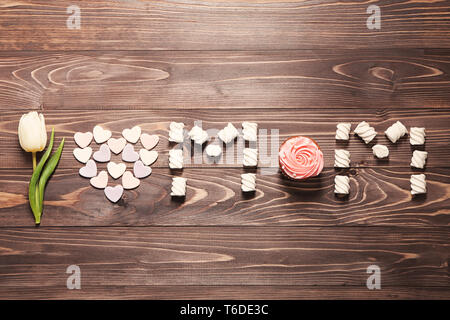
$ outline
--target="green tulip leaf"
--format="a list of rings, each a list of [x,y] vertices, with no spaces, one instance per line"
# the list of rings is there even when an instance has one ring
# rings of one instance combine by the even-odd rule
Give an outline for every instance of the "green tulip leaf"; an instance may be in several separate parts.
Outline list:
[[[39,225],[42,211],[41,211],[39,203],[40,199],[39,193],[39,189],[37,188],[37,184],[42,170],[51,152],[53,147],[54,135],[54,128],[52,131],[50,141],[46,151],[41,158],[32,175],[29,186],[29,203],[35,218],[35,223]]]
[[[55,170],[59,162],[62,152],[64,145],[65,139],[63,138],[59,146],[55,152],[52,156],[48,161],[40,177],[38,186],[39,197],[40,195],[39,202],[39,210],[42,215],[43,209],[43,205],[44,195],[45,189],[47,182],[52,174]]]

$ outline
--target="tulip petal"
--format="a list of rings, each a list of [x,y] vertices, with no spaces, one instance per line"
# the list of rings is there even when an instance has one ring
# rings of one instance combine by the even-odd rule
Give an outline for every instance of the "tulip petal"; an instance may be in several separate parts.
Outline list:
[[[42,151],[45,147],[47,140],[47,136],[45,130],[45,121],[43,115],[39,115],[34,111],[29,113],[22,116],[19,122],[19,127],[18,131],[20,144],[23,149],[28,152],[35,152]]]
[[[40,144],[41,151],[45,148],[47,141],[47,134],[46,130],[45,121],[43,114],[39,114],[40,119],[41,131],[41,146]]]

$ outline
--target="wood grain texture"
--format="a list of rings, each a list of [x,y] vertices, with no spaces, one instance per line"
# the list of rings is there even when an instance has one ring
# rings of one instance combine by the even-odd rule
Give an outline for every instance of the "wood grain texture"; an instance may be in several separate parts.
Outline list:
[[[358,1],[345,2],[333,0],[305,1],[297,0],[281,0],[189,1],[98,1],[80,0],[75,3],[81,8],[81,30],[70,30],[65,26],[69,15],[65,10],[75,2],[66,0],[47,1],[41,0],[2,1],[0,16],[2,31],[0,38],[0,50],[115,50],[123,48],[131,50],[239,50],[246,49],[257,50],[313,48],[366,48],[419,47],[450,48],[448,35],[450,31],[448,0],[397,1],[383,0],[374,2]],[[370,14],[365,13],[370,4],[377,4],[381,9],[381,30],[368,30],[365,23]]]
[[[300,295],[304,297],[316,297],[322,285],[332,292],[334,287],[341,293],[347,288],[361,294],[360,298],[378,295],[366,289],[367,267],[374,264],[380,266],[382,278],[382,291],[386,288],[390,294],[404,294],[402,287],[414,287],[408,297],[413,297],[415,292],[431,287],[448,289],[449,264],[448,229],[431,229],[343,227],[323,228],[242,227],[236,228],[217,227],[129,228],[44,228],[4,228],[0,234],[1,257],[0,274],[0,298],[9,297],[10,289],[17,293],[18,287],[51,296],[65,289],[67,275],[65,271],[69,265],[76,264],[81,268],[82,290],[73,294],[79,297],[86,291],[86,296],[104,298],[99,289],[127,287],[127,292],[141,291],[141,295],[159,291],[158,286],[180,286],[180,290],[188,286],[284,286],[287,290],[306,286]],[[277,299],[277,288],[272,288],[273,298]],[[318,287],[310,293],[306,290],[312,286]],[[205,289],[214,298],[214,290]],[[216,293],[217,297],[223,297],[225,293]],[[246,294],[255,294],[251,288]],[[119,297],[127,297],[126,292]],[[72,294],[68,291],[63,297]],[[195,296],[195,292],[186,296]]]
[[[405,287],[398,286],[384,287],[380,290],[369,290],[365,287],[347,286],[300,286],[290,285],[286,286],[272,285],[268,286],[260,285],[227,285],[223,286],[213,285],[198,286],[194,285],[159,286],[131,285],[89,285],[83,284],[81,290],[68,290],[62,284],[64,279],[57,285],[27,286],[25,290],[23,286],[9,286],[5,288],[0,287],[0,297],[7,300],[40,299],[49,299],[56,300],[67,299],[86,300],[95,299],[108,300],[112,299],[155,300],[208,300],[212,299],[223,300],[237,299],[242,300],[291,300],[310,299],[357,300],[361,299],[382,300],[403,300],[407,299],[434,300],[448,300],[450,296],[450,290],[445,287]]]
[[[449,299],[450,171],[450,4],[447,0],[343,1],[330,0],[134,1],[5,0],[0,5],[0,299],[312,299]],[[286,180],[277,173],[263,175],[271,164],[260,162],[256,194],[244,195],[240,190],[241,161],[224,164],[190,163],[180,174],[167,169],[169,121],[183,121],[191,128],[195,120],[202,120],[204,129],[222,129],[229,121],[238,127],[242,121],[256,121],[262,129],[280,129],[280,141],[294,135],[309,135],[319,143],[325,155],[326,168],[321,176],[301,183]],[[106,126],[118,137],[122,129],[139,124],[146,132],[160,134],[159,159],[150,175],[137,190],[126,191],[122,200],[114,205],[106,200],[102,190],[93,189],[78,173],[79,164],[72,156],[74,132],[91,130],[96,123]],[[68,138],[62,160],[47,189],[42,226],[35,228],[27,200],[28,181],[31,173],[31,156],[22,151],[16,138],[19,116],[30,110],[44,111],[48,128],[55,127],[58,139]],[[406,137],[393,146],[385,137],[383,131],[397,119],[409,126],[424,126],[427,130],[427,195],[411,198],[409,176],[420,171],[408,168],[413,149]],[[334,140],[336,122],[352,121],[353,127],[365,119],[379,131],[376,143],[388,144],[391,154],[389,161],[375,161],[370,148],[353,135],[347,145]],[[187,198],[175,200],[169,196],[171,178],[177,174],[188,178]],[[333,178],[339,172],[351,177],[351,195],[345,199],[333,194]],[[343,171],[332,169],[335,148],[347,148],[352,154],[352,168]],[[82,290],[66,290],[66,267],[73,264],[81,266]],[[382,30],[371,31],[366,28],[367,8],[371,4],[379,5],[382,17]],[[367,267],[373,264],[381,267],[382,291],[366,289]],[[76,4],[81,8],[81,30],[66,29],[67,7]]]
[[[113,136],[118,138],[123,130],[139,124],[144,132],[160,135],[160,144],[155,148],[159,153],[159,159],[152,167],[168,168],[168,151],[177,145],[168,142],[168,129],[171,121],[182,121],[190,129],[196,120],[201,120],[203,128],[210,131],[211,136],[217,137],[217,132],[231,122],[240,129],[242,121],[256,121],[261,129],[265,129],[267,133],[261,132],[259,137],[260,167],[278,167],[277,157],[278,147],[276,142],[281,143],[290,136],[303,135],[311,137],[317,141],[323,151],[325,159],[325,166],[334,167],[334,149],[345,148],[351,152],[351,167],[391,167],[409,168],[413,149],[424,149],[430,153],[427,162],[427,168],[448,166],[450,155],[450,109],[381,110],[364,110],[306,109],[297,110],[275,109],[247,109],[225,110],[198,109],[194,110],[171,109],[162,111],[122,110],[118,112],[92,111],[45,111],[47,128],[55,127],[57,141],[64,136],[67,141],[59,168],[78,168],[82,166],[74,157],[72,152],[76,145],[73,139],[74,133],[78,131],[91,131],[95,125],[99,124],[113,131]],[[0,168],[31,168],[31,157],[20,148],[17,136],[17,128],[22,111],[5,111],[0,116],[0,143],[3,151],[0,155]],[[224,147],[224,162],[212,165],[200,150],[196,151],[188,142],[184,151],[186,167],[222,168],[227,167],[242,168],[242,150],[237,142],[231,147]],[[378,132],[377,138],[369,145],[364,144],[360,138],[352,134],[349,144],[335,141],[336,123],[351,121],[353,130],[360,121],[368,121]],[[385,129],[398,120],[408,127],[414,126],[425,127],[427,136],[425,146],[411,147],[408,136],[403,137],[398,143],[392,144],[384,134]],[[386,144],[390,150],[389,160],[379,160],[374,157],[371,148],[375,143]],[[100,148],[94,141],[91,145],[95,151]],[[279,139],[273,134],[271,130],[279,130]],[[121,161],[119,156],[113,155],[113,161]],[[267,152],[262,148],[268,143]],[[136,149],[142,148],[139,142]]]
[[[240,189],[240,175],[243,169],[186,169],[182,176],[187,178],[187,194],[184,200],[172,199],[170,195],[171,180],[174,175],[169,169],[154,169],[151,176],[143,180],[138,188],[132,191],[125,191],[123,198],[118,204],[111,204],[105,197],[103,191],[92,188],[88,180],[78,176],[77,171],[72,169],[58,169],[47,188],[44,214],[41,224],[45,226],[159,226],[189,225],[218,226],[268,225],[289,226],[336,226],[340,225],[355,226],[450,226],[450,168],[434,168],[426,170],[428,195],[413,198],[410,194],[410,176],[413,171],[399,168],[371,169],[359,168],[350,170],[351,184],[351,195],[346,199],[337,198],[334,194],[334,177],[338,171],[327,169],[318,177],[301,183],[286,180],[279,175],[263,176],[258,170],[256,194],[250,195],[243,194]],[[0,226],[33,226],[33,217],[27,201],[29,175],[19,170],[0,170]],[[119,182],[113,182],[109,179],[111,186]]]
[[[222,108],[226,110],[245,108],[349,108],[357,109],[404,108],[450,108],[450,50],[335,50],[309,50],[255,52],[217,51],[109,52],[0,52],[0,109],[36,109],[42,106],[47,110],[77,109],[82,110],[197,108]]]

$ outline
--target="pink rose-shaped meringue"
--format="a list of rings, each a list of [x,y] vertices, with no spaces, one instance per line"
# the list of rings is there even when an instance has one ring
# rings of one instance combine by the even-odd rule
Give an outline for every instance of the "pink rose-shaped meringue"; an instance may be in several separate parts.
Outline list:
[[[289,177],[296,180],[300,180],[319,175],[323,169],[324,163],[323,154],[316,142],[308,137],[296,136],[288,139],[281,145],[279,153],[279,165],[282,173]]]

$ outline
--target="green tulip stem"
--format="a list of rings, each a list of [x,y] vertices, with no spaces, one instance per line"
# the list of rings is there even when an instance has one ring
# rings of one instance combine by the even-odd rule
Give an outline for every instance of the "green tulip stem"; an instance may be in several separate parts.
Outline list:
[[[36,162],[37,164],[36,157],[36,152],[32,152],[32,156],[33,168],[33,172],[36,168]]]

